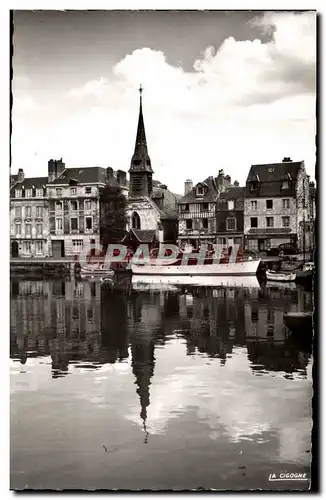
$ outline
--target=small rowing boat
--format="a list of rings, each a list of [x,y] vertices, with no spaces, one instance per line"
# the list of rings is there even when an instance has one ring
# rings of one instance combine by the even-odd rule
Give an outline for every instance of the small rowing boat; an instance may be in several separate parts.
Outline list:
[[[296,273],[294,272],[285,272],[279,271],[267,270],[266,272],[266,276],[267,280],[272,281],[287,282],[291,282],[295,281],[296,277]]]

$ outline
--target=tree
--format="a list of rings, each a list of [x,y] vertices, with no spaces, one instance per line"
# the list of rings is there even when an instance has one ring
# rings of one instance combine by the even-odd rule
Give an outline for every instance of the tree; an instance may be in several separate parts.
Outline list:
[[[109,244],[120,243],[126,233],[127,215],[126,211],[127,207],[127,201],[125,195],[124,195],[120,186],[113,186],[109,184],[100,189],[100,238],[105,251]]]

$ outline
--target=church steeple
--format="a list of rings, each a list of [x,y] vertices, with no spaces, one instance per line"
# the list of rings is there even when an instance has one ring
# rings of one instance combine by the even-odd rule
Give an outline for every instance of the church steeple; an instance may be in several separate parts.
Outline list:
[[[139,197],[150,196],[152,192],[152,177],[153,171],[151,165],[151,161],[148,153],[142,106],[142,95],[143,89],[141,84],[139,89],[140,97],[140,102],[138,123],[136,139],[134,153],[132,157],[129,171],[130,175],[130,196],[135,197]]]

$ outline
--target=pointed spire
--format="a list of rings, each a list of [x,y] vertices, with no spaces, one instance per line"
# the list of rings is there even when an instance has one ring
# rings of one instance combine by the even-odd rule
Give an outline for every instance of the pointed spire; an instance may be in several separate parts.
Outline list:
[[[139,114],[136,138],[134,153],[132,158],[129,172],[146,172],[153,173],[151,166],[151,162],[148,153],[146,136],[143,116],[142,105],[142,98],[143,88],[141,84],[139,88],[140,100]]]

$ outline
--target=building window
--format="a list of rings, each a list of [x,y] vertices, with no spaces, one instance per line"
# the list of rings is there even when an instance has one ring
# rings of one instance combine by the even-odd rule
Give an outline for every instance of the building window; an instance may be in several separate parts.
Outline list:
[[[249,190],[252,191],[257,191],[259,186],[259,185],[257,181],[254,181],[250,182]]]
[[[139,214],[136,212],[135,211],[132,215],[132,221],[131,219],[132,224],[132,228],[135,229],[141,229],[141,225],[140,218]]]
[[[62,196],[62,189],[61,188],[57,188],[56,191],[56,195],[58,196]]]
[[[90,187],[85,187],[85,193],[87,194],[91,194],[92,190],[92,188]]]
[[[36,190],[33,186],[32,193],[32,197],[36,197]]]
[[[282,181],[281,185],[281,189],[284,190],[289,188],[289,181],[285,180],[286,181]]]
[[[87,230],[91,230],[92,228],[92,217],[86,217],[85,222],[86,222],[85,226]]]
[[[43,250],[43,242],[41,241],[37,241],[36,244],[36,253],[38,254],[42,254]]]
[[[32,197],[32,189],[26,189],[25,194],[25,196],[29,198],[30,197]]]
[[[204,186],[198,186],[196,189],[196,193],[198,196],[202,196],[204,192],[203,187]]]
[[[252,239],[254,240],[248,240],[248,249],[252,251],[258,251],[258,240],[256,239]]]
[[[31,216],[31,206],[26,206],[25,209],[25,217],[30,218]]]
[[[56,221],[56,231],[62,231],[63,227],[63,219],[61,218],[57,218]]]
[[[207,229],[208,227],[208,220],[209,219],[206,218],[202,219],[202,227],[203,229]]]
[[[250,218],[251,228],[257,228],[258,226],[258,218],[256,217],[252,217]]]
[[[282,218],[282,227],[289,227],[290,225],[290,217],[286,216],[285,216],[283,217]]]
[[[204,203],[200,206],[202,207],[202,211],[208,211],[209,209],[209,205],[208,203]]]
[[[17,218],[21,218],[22,210],[23,209],[19,206],[16,206],[15,209],[15,217]]]
[[[26,236],[30,236],[31,234],[31,223],[30,225],[29,223],[25,225],[25,228]]]
[[[43,231],[43,227],[42,224],[36,224],[37,236],[41,236]]]
[[[36,209],[36,217],[42,217],[43,213],[43,207],[41,206],[37,206]]]
[[[36,189],[36,197],[42,197],[43,195],[43,189]]]
[[[180,208],[182,212],[189,212],[189,204],[182,204],[184,205],[180,205]]]
[[[71,211],[77,211],[78,209],[78,202],[76,201],[71,201],[70,204]]]
[[[79,249],[83,247],[83,240],[79,239],[77,240],[72,240],[72,242],[74,249]]]
[[[233,210],[234,208],[234,200],[228,200],[228,210]]]
[[[266,209],[273,209],[273,200],[266,200]]]
[[[288,199],[283,199],[282,201],[283,205],[283,209],[289,209],[290,207],[290,200]]]
[[[16,236],[20,236],[21,234],[21,225],[20,223],[16,223],[15,226],[15,232]]]
[[[186,222],[186,228],[189,229],[187,230],[192,229],[192,221],[191,219],[187,219]]]
[[[70,190],[70,194],[72,195],[76,195],[77,193],[77,188],[75,187],[71,187]]]
[[[62,209],[63,205],[61,201],[56,201],[55,206],[55,210],[58,211],[62,211]]]
[[[91,210],[91,200],[85,200],[84,205],[85,212],[86,211]]]
[[[70,220],[71,230],[78,230],[78,219],[76,218],[71,218]]]
[[[15,196],[16,198],[20,198],[22,195],[22,191],[18,189],[16,189],[15,192]]]
[[[274,227],[274,218],[272,217],[266,217],[266,224],[267,228],[271,228]]]
[[[227,219],[226,220],[226,229],[229,230],[236,230],[236,219],[234,218],[229,218]]]
[[[221,245],[225,245],[226,243],[226,238],[218,238],[218,244]]]
[[[257,201],[255,200],[253,201],[251,201],[251,210],[257,210]]]
[[[25,253],[26,253],[30,254],[31,252],[31,242],[27,241],[24,246],[25,246]]]

